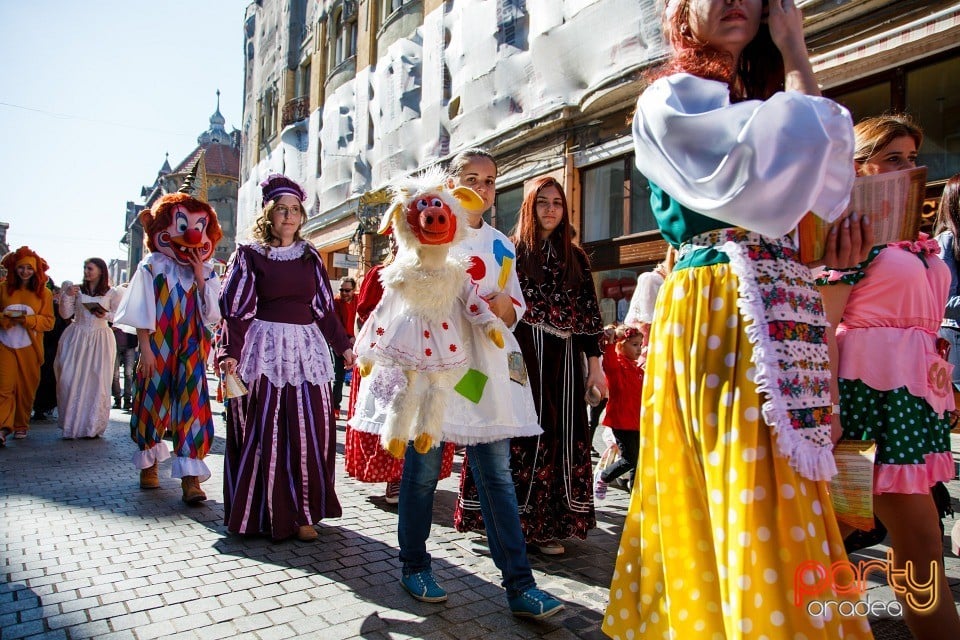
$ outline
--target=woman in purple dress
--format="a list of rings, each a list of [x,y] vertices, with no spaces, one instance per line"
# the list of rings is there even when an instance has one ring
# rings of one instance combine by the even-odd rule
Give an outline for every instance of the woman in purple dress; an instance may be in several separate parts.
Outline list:
[[[299,231],[306,219],[303,189],[292,180],[275,173],[262,183],[263,211],[255,225],[253,243],[239,246],[231,261],[220,299],[223,322],[218,358],[222,373],[238,375],[250,390],[246,396],[229,400],[224,486],[226,527],[233,533],[270,535],[276,541],[294,536],[305,542],[319,537],[313,525],[321,519],[341,516],[341,507],[334,491],[336,433],[331,399],[332,361],[327,344],[343,355],[347,367],[354,363],[351,343],[333,309],[333,296],[326,270],[316,250],[300,237]]]

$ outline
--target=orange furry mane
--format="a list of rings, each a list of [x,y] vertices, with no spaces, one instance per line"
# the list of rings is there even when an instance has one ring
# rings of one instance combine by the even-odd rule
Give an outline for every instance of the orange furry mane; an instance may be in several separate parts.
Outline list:
[[[16,264],[26,257],[34,257],[36,264],[35,271],[30,288],[36,295],[42,297],[47,280],[48,263],[35,252],[25,245],[5,255],[2,260],[2,266],[7,270],[6,281],[7,293],[11,294],[19,288],[19,279],[16,273]]]

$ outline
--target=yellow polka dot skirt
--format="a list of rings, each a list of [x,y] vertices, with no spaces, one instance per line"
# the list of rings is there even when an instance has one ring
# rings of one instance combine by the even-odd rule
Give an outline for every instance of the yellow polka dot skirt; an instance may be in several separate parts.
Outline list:
[[[607,635],[619,639],[801,639],[872,638],[867,621],[839,602],[860,596],[838,596],[812,567],[822,566],[828,574],[833,561],[847,561],[825,484],[805,479],[794,471],[787,460],[779,455],[770,429],[762,420],[751,360],[752,353],[737,306],[737,279],[727,263],[675,271],[660,292],[648,359],[640,431],[640,456],[602,628]],[[794,584],[799,569],[804,592],[796,602]]]

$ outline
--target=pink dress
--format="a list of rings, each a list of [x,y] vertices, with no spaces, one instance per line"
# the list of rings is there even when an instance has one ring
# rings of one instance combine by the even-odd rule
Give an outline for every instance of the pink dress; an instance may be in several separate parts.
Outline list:
[[[844,438],[878,440],[874,493],[926,493],[933,484],[953,478],[954,470],[949,445],[949,428],[943,419],[944,413],[954,408],[951,380],[952,366],[937,353],[936,342],[950,283],[949,269],[937,255],[936,241],[925,240],[892,244],[881,250],[865,270],[865,277],[854,285],[837,332],[840,354],[838,372],[841,388],[841,401]]]

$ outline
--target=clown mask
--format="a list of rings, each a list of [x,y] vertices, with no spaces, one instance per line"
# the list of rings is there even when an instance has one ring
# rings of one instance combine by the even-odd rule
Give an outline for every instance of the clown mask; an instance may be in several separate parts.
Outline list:
[[[162,253],[181,265],[189,265],[191,256],[196,254],[204,263],[211,258],[217,244],[223,235],[215,212],[209,204],[182,193],[172,193],[162,197],[152,209],[146,209],[139,214],[146,236],[146,244],[151,251]]]
[[[205,262],[213,255],[215,246],[206,232],[209,222],[209,216],[206,211],[191,212],[181,205],[176,205],[172,211],[172,222],[156,236],[157,250],[172,258],[179,263],[186,265],[190,262],[189,258],[193,250],[198,250],[201,260]]]

